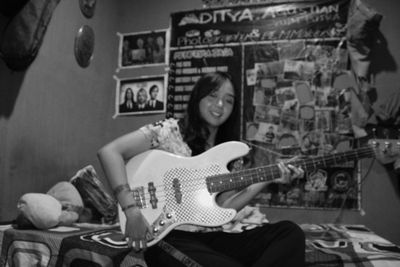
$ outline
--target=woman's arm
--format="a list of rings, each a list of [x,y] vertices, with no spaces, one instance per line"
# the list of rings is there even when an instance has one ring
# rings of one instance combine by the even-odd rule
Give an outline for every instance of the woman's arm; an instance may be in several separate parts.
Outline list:
[[[109,143],[103,147],[98,151],[98,156],[106,177],[119,203],[124,210],[127,220],[125,234],[128,239],[128,245],[138,249],[146,247],[146,236],[149,232],[149,225],[133,201],[132,193],[129,188],[125,164],[131,158],[151,148],[150,140],[145,137],[144,133],[139,130],[120,137]]]
[[[220,193],[217,198],[217,202],[221,207],[228,208],[232,208],[238,211],[244,207],[270,182],[261,182],[249,186],[240,191],[228,191]],[[292,179],[300,177],[304,175],[303,170],[292,165],[281,162],[277,164],[282,174],[280,178],[274,180],[273,182],[282,183],[289,183]]]

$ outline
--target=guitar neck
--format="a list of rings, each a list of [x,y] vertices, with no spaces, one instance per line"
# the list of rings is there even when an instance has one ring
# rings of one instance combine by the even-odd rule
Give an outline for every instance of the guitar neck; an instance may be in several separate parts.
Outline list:
[[[270,164],[272,165],[263,166],[240,171],[212,176],[206,178],[207,189],[210,193],[214,193],[242,188],[255,183],[270,181],[281,177],[281,173],[277,164]],[[290,164],[301,168],[306,172],[311,172],[319,168],[330,167],[338,164],[360,159],[365,158],[373,157],[375,153],[371,147],[364,147],[358,149],[310,158],[291,161]]]

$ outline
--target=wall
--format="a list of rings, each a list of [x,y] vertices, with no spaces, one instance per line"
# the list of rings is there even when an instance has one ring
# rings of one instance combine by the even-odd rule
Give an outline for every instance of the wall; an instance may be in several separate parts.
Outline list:
[[[97,6],[95,16],[89,20],[82,15],[79,8],[79,1],[60,1],[54,12],[38,55],[26,72],[11,72],[1,60],[0,67],[0,98],[0,183],[1,193],[0,220],[10,220],[15,217],[17,200],[23,194],[29,192],[45,192],[59,180],[68,180],[79,169],[89,164],[97,164],[95,153],[99,146],[123,128],[122,121],[113,121],[111,117],[113,106],[113,90],[115,86],[112,76],[116,62],[117,47],[118,43],[115,33],[118,19],[117,7],[113,1],[104,1]],[[94,58],[90,67],[84,69],[78,66],[74,57],[74,40],[79,27],[85,24],[93,26],[96,36]]]
[[[115,73],[119,78],[164,73],[163,67],[122,70],[116,74],[118,50],[118,42],[117,31],[122,33],[169,28],[169,13],[202,7],[201,1],[193,0],[121,0],[117,1],[97,1],[95,16],[91,19],[87,19],[80,13],[78,1],[61,1],[54,12],[38,56],[26,72],[12,72],[0,61],[0,221],[15,219],[16,212],[16,202],[21,195],[28,192],[45,192],[58,181],[67,180],[79,169],[89,164],[93,165],[104,182],[103,175],[96,157],[96,150],[110,140],[145,123],[160,119],[162,115],[124,117],[113,119],[116,81],[112,78]],[[362,165],[366,177],[363,185],[362,212],[347,211],[340,213],[336,211],[266,209],[269,219],[274,220],[286,218],[301,222],[333,222],[365,224],[380,235],[400,244],[400,195],[399,178],[393,175],[379,163],[365,160]],[[400,19],[397,14],[400,4],[397,0],[364,0],[384,15],[380,29],[385,39],[379,43],[380,48],[374,56],[374,69],[379,102],[385,102],[385,97],[397,91],[400,78],[397,65],[400,60],[400,52],[395,48],[400,47]],[[73,55],[74,39],[77,31],[83,23],[92,26],[96,35],[94,58],[90,66],[84,69],[78,66]],[[0,17],[0,26],[4,27],[5,19]],[[370,163],[373,163],[371,171],[367,173]]]

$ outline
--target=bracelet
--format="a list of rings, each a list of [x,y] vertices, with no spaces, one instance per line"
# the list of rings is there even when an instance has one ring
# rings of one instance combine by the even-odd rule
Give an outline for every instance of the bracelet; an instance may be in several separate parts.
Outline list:
[[[113,189],[113,192],[116,197],[123,191],[129,191],[131,190],[129,185],[127,184],[128,183],[124,184],[117,186]]]
[[[124,207],[122,207],[122,211],[124,211],[124,212],[129,209],[135,207],[139,207],[135,204],[137,203],[132,203],[134,204],[130,204]]]

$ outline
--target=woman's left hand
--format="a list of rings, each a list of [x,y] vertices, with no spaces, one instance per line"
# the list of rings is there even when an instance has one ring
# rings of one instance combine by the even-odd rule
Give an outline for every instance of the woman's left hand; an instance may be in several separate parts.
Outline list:
[[[304,175],[304,170],[300,167],[295,166],[291,164],[290,165],[290,161],[284,162],[286,161],[279,161],[278,164],[277,164],[281,172],[281,177],[277,179],[274,180],[274,182],[281,183],[289,183],[294,179],[298,178],[302,178]]]

